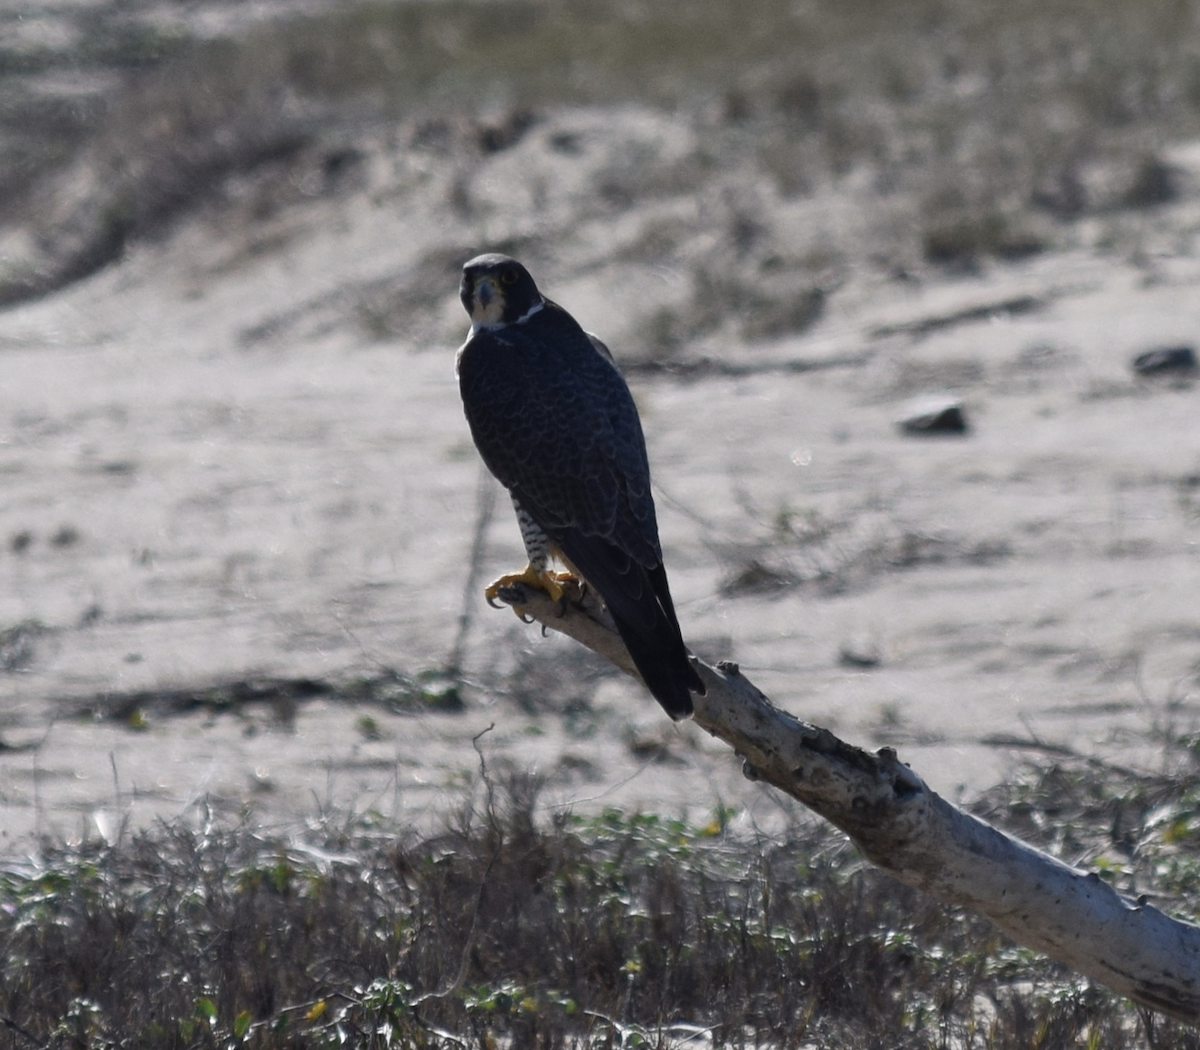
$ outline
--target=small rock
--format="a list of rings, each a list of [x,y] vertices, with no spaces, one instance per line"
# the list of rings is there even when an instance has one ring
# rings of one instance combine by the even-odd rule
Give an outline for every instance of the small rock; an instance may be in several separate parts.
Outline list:
[[[1195,350],[1187,345],[1151,349],[1140,354],[1132,362],[1133,371],[1139,375],[1175,374],[1196,371],[1198,366]]]
[[[968,432],[968,424],[962,403],[956,399],[941,397],[925,397],[909,403],[905,410],[897,420],[897,425],[903,433],[917,435],[961,434]]]
[[[80,539],[80,532],[74,525],[64,524],[51,536],[50,542],[54,547],[62,549],[75,545]]]
[[[35,640],[47,630],[37,620],[25,620],[0,632],[0,672],[11,672],[25,670],[35,659]]]
[[[882,656],[875,646],[858,647],[846,645],[839,650],[838,664],[843,667],[858,669],[870,669],[879,667],[882,663]]]

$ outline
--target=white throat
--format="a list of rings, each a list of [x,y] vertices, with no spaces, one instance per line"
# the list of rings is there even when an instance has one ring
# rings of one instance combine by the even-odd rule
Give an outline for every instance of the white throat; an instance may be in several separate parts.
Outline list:
[[[493,331],[507,326],[506,322],[500,321],[493,322],[473,321],[468,338],[481,330]],[[517,324],[523,324],[544,308],[545,302],[544,297],[537,302],[524,314],[512,323]]]

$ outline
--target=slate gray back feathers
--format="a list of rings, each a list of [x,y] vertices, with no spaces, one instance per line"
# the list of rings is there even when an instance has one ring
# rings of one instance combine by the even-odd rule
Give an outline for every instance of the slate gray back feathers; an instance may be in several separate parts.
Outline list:
[[[692,709],[689,691],[704,691],[688,661],[663,568],[644,437],[632,395],[606,349],[596,344],[565,309],[541,297],[524,267],[505,256],[487,255],[464,266],[462,298],[470,313],[474,286],[484,276],[497,275],[491,283],[504,295],[503,321],[489,326],[477,325],[459,353],[458,374],[466,415],[476,444],[487,466],[605,601],[647,686],[673,717],[685,717]]]

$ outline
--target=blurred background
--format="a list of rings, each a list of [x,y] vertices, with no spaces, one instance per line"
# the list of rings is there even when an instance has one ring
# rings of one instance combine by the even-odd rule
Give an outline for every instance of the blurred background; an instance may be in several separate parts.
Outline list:
[[[314,807],[360,806],[415,819],[446,808],[476,767],[470,739],[493,723],[496,754],[542,771],[561,806],[651,803],[684,812],[733,798],[764,822],[773,806],[741,782],[735,763],[595,660],[482,605],[481,584],[522,558],[507,501],[480,472],[459,408],[451,361],[467,325],[455,292],[461,263],[482,249],[519,255],[545,290],[609,343],[633,385],[647,430],[666,554],[686,639],[708,661],[731,658],[780,705],[868,746],[894,745],[938,791],[969,797],[1046,752],[1185,766],[1197,755],[1200,475],[1194,348],[1200,318],[1200,13],[1186,1],[696,0],[285,2],[238,0],[13,0],[0,13],[0,799],[11,840],[36,830],[93,835],[197,805],[284,822]]]
[[[657,3],[250,3],[75,0],[69,3],[9,4],[2,18],[3,146],[0,173],[6,234],[2,295],[8,303],[58,288],[117,259],[127,244],[157,235],[202,205],[230,205],[238,190],[279,207],[352,184],[367,153],[364,135],[384,136],[394,154],[420,153],[433,173],[452,169],[457,207],[472,209],[471,175],[483,156],[510,150],[555,108],[640,106],[687,129],[694,139],[674,156],[667,143],[643,156],[615,156],[591,190],[591,207],[710,188],[739,171],[748,198],[729,202],[713,229],[733,233],[744,265],[726,279],[758,280],[754,192],[795,200],[850,179],[881,201],[869,230],[844,230],[822,260],[807,243],[774,264],[779,275],[808,264],[810,280],[847,259],[900,268],[1029,256],[1062,239],[1062,222],[1167,202],[1176,190],[1163,148],[1195,133],[1200,94],[1195,11],[1186,3],[1053,2],[1008,5],[902,0],[854,5],[763,0],[749,7],[707,0],[676,9]],[[667,227],[642,252],[665,254],[680,237]],[[805,320],[785,313],[767,326],[783,332]],[[571,157],[571,136],[559,136],[550,152]],[[711,304],[738,313],[736,298]]]

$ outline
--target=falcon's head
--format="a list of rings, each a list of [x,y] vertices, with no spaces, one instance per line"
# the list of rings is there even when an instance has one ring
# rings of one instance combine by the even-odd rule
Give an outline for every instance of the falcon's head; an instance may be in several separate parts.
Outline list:
[[[518,322],[543,303],[543,298],[526,268],[510,257],[495,252],[476,256],[464,265],[459,297],[476,327],[488,327]]]

